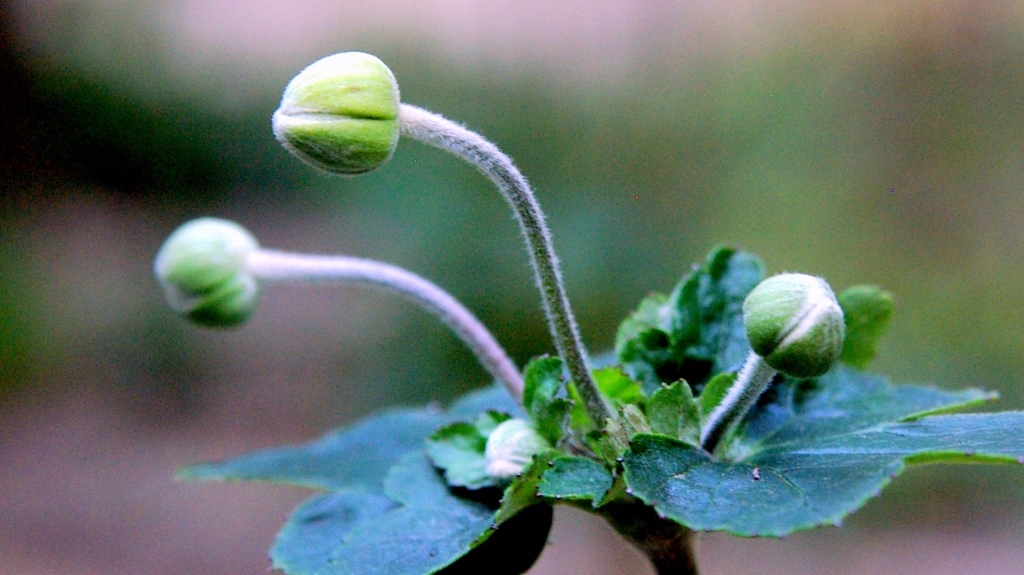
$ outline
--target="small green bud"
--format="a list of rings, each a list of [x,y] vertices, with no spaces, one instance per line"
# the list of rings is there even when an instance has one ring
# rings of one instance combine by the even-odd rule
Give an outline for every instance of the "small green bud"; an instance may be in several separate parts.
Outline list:
[[[212,218],[200,218],[182,225],[169,236],[157,254],[154,264],[154,270],[171,308],[191,321],[209,327],[228,327],[240,324],[248,318],[256,305],[257,287],[256,280],[247,270],[247,257],[259,248],[256,239],[240,225],[229,221]]]
[[[510,419],[501,423],[492,431],[487,440],[485,450],[485,472],[491,477],[497,479],[509,479],[522,472],[532,460],[535,455],[551,447],[548,443],[532,426],[529,422],[521,419]]]
[[[764,280],[753,289],[743,303],[744,325],[753,350],[765,360],[770,367],[791,376],[801,378],[815,377],[826,373],[839,356],[842,349],[845,332],[843,313],[830,286],[823,279],[803,274],[780,274]]]
[[[356,175],[374,170],[389,160],[397,146],[399,135],[398,117],[399,93],[396,80],[386,65],[374,56],[359,52],[347,52],[326,57],[308,66],[289,82],[284,92],[280,106],[273,116],[272,123],[275,136],[283,146],[305,162],[327,171],[344,175]]]

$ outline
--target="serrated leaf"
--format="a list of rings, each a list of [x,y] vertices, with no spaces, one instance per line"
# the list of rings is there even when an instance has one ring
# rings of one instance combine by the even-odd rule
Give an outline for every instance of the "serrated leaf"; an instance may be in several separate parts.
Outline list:
[[[548,450],[534,456],[533,462],[528,465],[523,471],[505,490],[502,497],[501,505],[495,518],[495,524],[500,525],[516,516],[528,507],[538,504],[537,491],[539,483],[544,472],[555,458],[559,457],[560,453],[554,450]]]
[[[217,462],[194,465],[180,469],[177,473],[178,479],[193,480],[256,481],[293,485],[330,490],[346,488],[380,491],[386,472],[406,453],[422,449],[425,438],[448,420],[437,409],[421,408],[392,410],[362,420],[346,428],[334,431],[315,441],[303,445],[268,449]]]
[[[675,312],[672,316],[672,335],[680,354],[687,357],[712,361],[711,374],[737,369],[749,350],[742,319],[742,304],[747,295],[764,277],[763,267],[759,259],[752,254],[727,247],[720,247],[712,251],[703,265],[682,282],[669,297],[669,304]]]
[[[603,465],[590,459],[578,457],[558,457],[553,459],[551,466],[543,472],[537,491],[544,497],[573,501],[584,500],[591,500],[595,505],[601,501],[607,491],[612,487],[613,479],[612,475]]]
[[[844,290],[838,297],[838,301],[844,313],[846,333],[840,360],[855,367],[864,368],[872,361],[877,353],[878,342],[884,334],[895,311],[895,301],[892,294],[875,286],[865,285],[857,285]]]
[[[684,277],[669,296],[651,296],[620,327],[616,340],[616,350],[626,373],[640,381],[646,394],[654,394],[661,383],[685,378],[699,390],[709,375],[738,369],[749,349],[742,321],[742,303],[746,296],[763,278],[763,267],[755,255],[729,248],[717,248],[711,252],[706,261]]]
[[[688,443],[699,445],[700,425],[700,412],[689,385],[684,381],[677,381],[671,385],[664,386],[648,399],[646,408],[648,420],[653,432],[680,439]]]
[[[614,366],[598,369],[593,371],[594,380],[601,394],[611,402],[612,406],[616,409],[627,404],[633,404],[641,402],[644,397],[639,384],[624,373],[621,368]]]
[[[496,511],[484,504],[453,495],[422,452],[413,452],[406,455],[389,473],[385,482],[388,495],[398,504],[382,510],[375,494],[365,507],[345,496],[317,498],[302,506],[287,523],[272,550],[274,565],[290,575],[424,575],[432,573],[476,573],[496,556],[505,560],[492,566],[488,572],[519,573],[533,562],[542,549],[551,522],[550,507],[544,506],[523,512],[506,522],[500,532],[492,529]]]
[[[949,392],[923,387],[892,387],[884,379],[840,366],[816,382],[798,382],[784,378],[768,399],[757,406],[743,428],[729,460],[716,460],[704,451],[677,440],[657,435],[636,435],[625,458],[626,481],[635,495],[672,519],[695,530],[723,530],[740,535],[779,536],[820,525],[836,523],[882,489],[909,462],[953,461],[971,457],[977,460],[1014,462],[1024,455],[1024,414],[930,415],[970,406],[993,396],[976,390]]]
[[[556,397],[562,388],[562,362],[559,358],[541,357],[531,361],[524,371],[524,403],[538,433],[552,445],[557,445],[564,435],[566,425],[572,406],[567,399]]]

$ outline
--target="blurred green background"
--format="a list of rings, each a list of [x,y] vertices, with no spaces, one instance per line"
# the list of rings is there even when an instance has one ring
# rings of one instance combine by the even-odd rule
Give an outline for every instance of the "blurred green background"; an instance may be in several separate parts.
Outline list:
[[[376,258],[406,267],[445,287],[478,315],[519,363],[552,349],[517,229],[503,201],[477,172],[431,148],[405,141],[385,168],[354,180],[321,175],[290,157],[273,139],[268,120],[289,78],[321,55],[354,49],[375,53],[392,67],[406,100],[478,129],[517,161],[545,207],[585,339],[594,353],[610,348],[617,324],[648,291],[666,291],[716,243],[734,243],[761,255],[770,271],[799,271],[825,276],[838,290],[855,283],[876,283],[896,292],[899,309],[876,366],[895,380],[998,389],[1002,408],[1024,409],[1024,5],[1016,2],[713,2],[369,1],[21,1],[0,5],[0,321],[0,573],[265,573],[264,552],[286,512],[307,493],[271,487],[186,485],[168,479],[178,465],[280,443],[303,441],[377,408],[450,399],[488,381],[467,350],[426,314],[402,301],[367,290],[271,285],[255,318],[236,332],[202,331],[171,315],[151,274],[151,259],[167,234],[189,218],[210,215],[237,220],[272,248]],[[1014,468],[932,467],[912,470],[843,528],[769,542],[708,536],[703,550],[708,573],[740,572],[749,558],[762,573],[1018,573],[1024,540],[1024,472]],[[572,513],[564,516],[537,573],[572,573],[588,555],[611,554],[589,572],[635,570],[641,563],[625,549],[606,546],[607,532]]]

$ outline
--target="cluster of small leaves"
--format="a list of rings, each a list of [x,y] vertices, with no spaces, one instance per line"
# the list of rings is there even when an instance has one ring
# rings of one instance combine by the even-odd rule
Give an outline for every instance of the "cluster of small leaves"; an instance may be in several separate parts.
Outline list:
[[[979,390],[952,392],[926,387],[893,385],[861,370],[872,361],[893,309],[892,295],[871,286],[854,286],[839,295],[848,328],[841,362],[823,377],[802,381],[780,375],[748,416],[711,454],[699,446],[701,425],[727,393],[749,348],[743,329],[741,305],[748,292],[763,278],[763,268],[755,255],[720,247],[681,281],[670,295],[650,295],[621,326],[615,343],[619,365],[594,370],[595,383],[616,415],[601,423],[590,419],[559,358],[541,357],[527,365],[522,407],[497,386],[465,397],[446,412],[427,408],[390,411],[303,446],[267,450],[222,462],[188,467],[179,474],[183,478],[276,482],[326,490],[300,506],[285,525],[270,553],[275,567],[291,575],[334,574],[522,573],[542,551],[551,522],[551,504],[569,503],[604,515],[631,540],[646,528],[622,523],[623,515],[677,526],[681,530],[721,530],[744,536],[778,536],[839,521],[874,496],[908,464],[963,461],[1024,463],[1024,413],[951,414],[995,397]],[[540,452],[512,481],[494,479],[485,470],[487,435],[509,417],[525,418],[553,449]]]

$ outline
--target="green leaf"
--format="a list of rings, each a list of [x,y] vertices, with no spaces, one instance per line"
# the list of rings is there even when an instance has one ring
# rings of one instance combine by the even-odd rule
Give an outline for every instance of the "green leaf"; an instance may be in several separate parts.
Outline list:
[[[255,481],[294,485],[330,490],[346,488],[380,491],[386,472],[406,453],[422,449],[425,438],[448,420],[442,413],[433,408],[392,410],[360,421],[346,428],[334,431],[313,442],[297,446],[275,448],[251,453],[219,462],[199,464],[180,469],[177,474],[178,479],[193,480]]]
[[[644,397],[639,384],[624,373],[621,368],[613,366],[595,370],[593,374],[595,382],[602,395],[608,399],[616,409],[623,405],[640,403]]]
[[[694,530],[722,530],[745,536],[779,536],[825,524],[836,524],[875,495],[909,463],[965,460],[1013,462],[1024,461],[1024,413],[961,415],[936,415],[991,399],[993,395],[974,390],[951,392],[921,387],[893,387],[884,380],[850,368],[839,367],[816,381],[799,382],[784,377],[748,418],[726,460],[716,460],[700,448],[660,435],[636,435],[624,458],[625,480],[635,495],[672,519]]]
[[[637,310],[620,326],[616,339],[616,351],[627,374],[640,381],[647,395],[655,393],[660,383],[683,379],[700,388],[709,375],[738,369],[749,349],[742,320],[742,303],[746,296],[764,277],[763,267],[755,255],[722,247],[713,250],[704,263],[698,266],[680,282],[668,297],[656,295],[645,299]]]
[[[600,502],[607,491],[612,487],[613,481],[611,473],[601,464],[590,459],[578,457],[558,457],[553,459],[549,468],[543,472],[538,488],[538,493],[543,497],[573,501],[582,500],[591,500],[595,506]]]
[[[759,259],[752,254],[727,247],[720,247],[712,251],[703,265],[681,282],[669,297],[669,304],[673,310],[670,334],[676,342],[677,352],[686,357],[711,361],[711,374],[739,368],[749,349],[742,319],[742,304],[747,295],[764,277],[763,267]]]
[[[510,520],[527,508],[540,503],[537,493],[539,483],[543,474],[549,467],[551,462],[561,454],[553,449],[535,455],[533,462],[525,468],[521,474],[506,488],[502,496],[501,505],[495,518],[495,524],[500,525]]]
[[[720,374],[711,379],[705,386],[697,400],[700,412],[701,418],[705,418],[713,412],[716,407],[720,404],[737,378],[736,372],[729,372]]]
[[[349,494],[333,494],[312,499],[298,509],[285,526],[271,551],[274,567],[293,575],[424,575],[432,573],[476,573],[490,562],[497,561],[488,572],[519,573],[530,566],[543,548],[551,522],[550,506],[542,505],[518,514],[495,531],[495,511],[484,504],[452,495],[423,453],[414,452],[406,455],[388,474],[384,489],[394,502],[387,508],[379,495],[369,494],[366,504]]]
[[[664,386],[651,396],[647,403],[647,416],[653,432],[680,439],[694,445],[699,445],[700,425],[700,412],[689,386],[685,381],[678,381],[669,386]]]
[[[877,352],[878,342],[884,334],[895,311],[895,301],[892,294],[875,286],[865,285],[857,285],[844,290],[838,297],[838,301],[844,313],[846,333],[840,359],[850,365],[864,369],[873,360]]]
[[[566,423],[573,406],[567,399],[556,397],[562,386],[562,362],[559,358],[542,357],[531,360],[524,371],[524,403],[538,433],[552,445],[556,445],[564,435]]]

